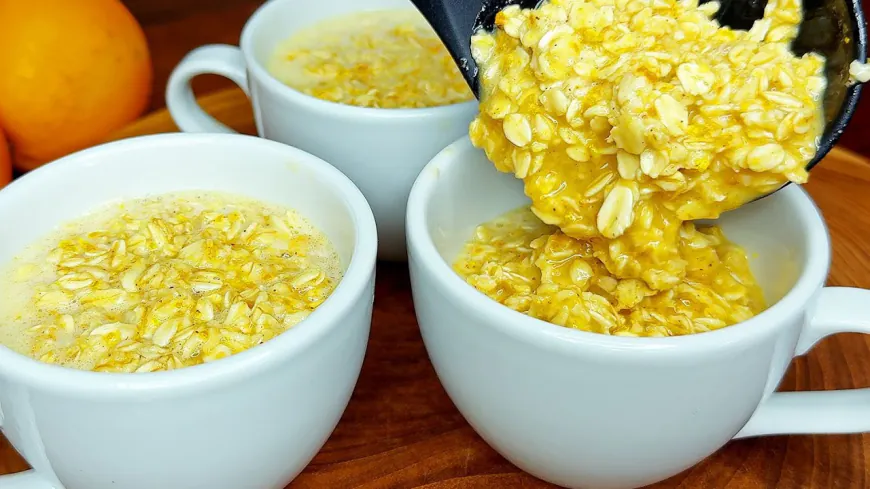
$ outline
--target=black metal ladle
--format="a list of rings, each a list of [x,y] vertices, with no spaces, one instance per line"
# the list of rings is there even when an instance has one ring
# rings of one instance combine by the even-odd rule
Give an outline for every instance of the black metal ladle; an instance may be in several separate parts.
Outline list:
[[[806,166],[810,170],[829,152],[841,135],[853,115],[861,93],[861,84],[849,85],[849,66],[852,60],[866,61],[867,32],[861,0],[803,0],[804,17],[792,49],[795,54],[800,55],[810,52],[817,52],[826,58],[827,87],[824,98],[825,129],[815,156]],[[517,4],[524,8],[536,8],[542,0],[412,0],[447,47],[475,95],[479,97],[478,68],[471,54],[470,37],[479,29],[492,30],[496,14],[508,5]],[[748,30],[755,20],[761,19],[768,0],[721,0],[717,20],[723,25],[742,30]]]

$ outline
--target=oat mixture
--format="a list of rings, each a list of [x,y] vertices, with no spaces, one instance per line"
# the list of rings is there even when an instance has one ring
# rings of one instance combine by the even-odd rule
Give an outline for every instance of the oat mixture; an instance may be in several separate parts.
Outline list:
[[[481,71],[481,112],[470,127],[470,138],[498,168],[523,180],[535,217],[554,228],[546,241],[530,234],[512,242],[492,241],[493,250],[473,257],[468,248],[456,269],[473,285],[498,300],[504,292],[487,288],[516,259],[527,260],[524,275],[507,274],[533,286],[526,299],[511,301],[508,305],[531,315],[576,328],[612,334],[673,335],[705,331],[740,321],[762,310],[750,272],[735,255],[743,254],[716,229],[699,230],[689,221],[714,218],[790,181],[803,184],[808,178],[805,166],[815,154],[823,128],[824,59],[814,53],[796,57],[789,51],[802,16],[798,0],[773,0],[767,4],[764,17],[747,32],[721,28],[712,18],[719,4],[671,0],[552,0],[538,9],[505,8],[496,18],[496,33],[479,33],[471,43]],[[559,282],[545,271],[571,257],[580,257],[591,268],[590,277],[603,278],[615,288],[596,287],[593,280]],[[710,273],[699,277],[693,249],[710,248]],[[522,256],[510,248],[526,242],[536,252]],[[705,309],[700,305],[723,300],[728,307]],[[484,246],[485,228],[468,247]],[[736,280],[743,286],[726,292],[722,285]]]
[[[269,64],[269,71],[282,82],[309,95],[332,102],[363,107],[384,108],[420,108],[447,105],[471,100],[473,95],[448,51],[420,13],[415,10],[396,10],[355,13],[349,16],[336,17],[296,33],[277,48]]]
[[[543,223],[529,209],[523,208],[509,213],[479,227],[455,264],[455,270],[483,293],[512,309],[558,325],[616,336],[667,336],[697,333],[716,329],[746,320],[762,311],[766,307],[762,291],[754,281],[745,252],[727,240],[718,227],[697,227],[685,222],[680,230],[680,254],[685,263],[685,276],[677,285],[664,291],[656,291],[639,279],[618,279],[606,269],[589,242],[572,238]]]
[[[329,240],[296,212],[236,196],[210,192],[184,192],[113,205],[76,221],[22,254],[0,281],[10,300],[3,302],[0,341],[19,352],[45,362],[87,370],[118,372],[145,372],[174,369],[213,361],[261,344],[297,324],[328,298],[340,279],[339,259]]]

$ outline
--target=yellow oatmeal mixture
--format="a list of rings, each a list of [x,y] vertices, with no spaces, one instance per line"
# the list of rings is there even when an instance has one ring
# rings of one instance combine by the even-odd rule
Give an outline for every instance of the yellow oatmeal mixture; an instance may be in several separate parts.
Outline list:
[[[685,222],[680,229],[679,253],[685,262],[685,274],[680,283],[663,291],[652,290],[644,281],[631,278],[619,279],[607,270],[588,241],[571,238],[553,227],[542,223],[530,210],[524,207],[478,227],[454,268],[476,288],[493,299],[515,310],[558,325],[599,333],[622,336],[673,336],[709,331],[749,319],[765,308],[764,298],[752,275],[745,251],[727,240],[718,227],[698,227]]]
[[[812,53],[798,58],[789,51],[803,13],[798,0],[771,0],[763,17],[748,32],[722,28],[712,18],[719,4],[672,0],[552,0],[537,9],[506,8],[496,17],[496,32],[475,34],[471,46],[481,71],[480,115],[471,123],[470,138],[500,170],[522,179],[534,214],[524,215],[508,240],[488,225],[481,227],[456,264],[457,271],[479,290],[519,311],[566,326],[605,333],[644,336],[678,335],[712,330],[744,320],[765,308],[742,251],[715,229],[696,229],[690,220],[714,218],[790,181],[802,184],[809,178],[804,166],[814,157],[823,128],[824,58]],[[554,274],[568,263],[584,263],[574,273]],[[528,223],[535,219],[554,227],[547,231]]]
[[[0,286],[8,299],[0,304],[0,343],[41,361],[86,370],[114,372],[145,372],[175,369],[217,360],[263,343],[299,323],[328,298],[341,278],[338,257],[329,239],[294,211],[233,195],[211,192],[181,192],[112,205],[75,221],[23,252],[0,278]]]
[[[320,99],[353,106],[380,108],[420,108],[447,105],[471,100],[473,95],[448,51],[421,14],[415,10],[389,10],[357,13],[330,19],[296,33],[277,47],[267,68],[275,77],[292,88]]]

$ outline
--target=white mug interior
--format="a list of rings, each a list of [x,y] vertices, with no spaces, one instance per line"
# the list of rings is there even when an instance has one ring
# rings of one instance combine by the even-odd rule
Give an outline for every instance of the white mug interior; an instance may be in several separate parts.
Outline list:
[[[325,175],[313,172],[303,164],[314,158],[298,150],[281,145],[267,143],[258,148],[258,155],[253,159],[249,144],[257,139],[245,137],[173,134],[157,137],[144,137],[118,145],[110,158],[105,156],[106,149],[87,150],[77,155],[73,161],[62,161],[39,169],[16,181],[0,195],[0,237],[0,264],[7,263],[28,244],[45,235],[58,225],[83,215],[105,204],[187,189],[213,190],[233,193],[295,209],[329,237],[342,261],[342,273],[346,272],[358,240],[356,229],[359,224],[350,211],[351,204],[344,194],[346,190]],[[250,167],[239,163],[253,160]],[[276,161],[285,161],[284,165],[274,165]],[[203,152],[202,145],[212,146]]]
[[[775,304],[793,288],[807,262],[811,241],[807,235],[807,225],[810,220],[814,221],[818,212],[799,186],[790,185],[775,194],[725,214],[715,221],[701,221],[700,224],[714,224],[721,227],[729,239],[746,250],[753,273],[764,292],[769,307]],[[523,192],[523,183],[512,175],[497,171],[481,151],[469,149],[471,143],[459,143],[448,149],[463,159],[461,164],[446,165],[440,169],[429,167],[423,171],[440,171],[436,182],[427,198],[433,205],[426,206],[425,229],[446,266],[451,267],[476,227],[519,207],[528,206],[530,202]],[[808,206],[812,212],[806,216]]]
[[[315,2],[302,2],[295,0],[269,0],[251,19],[244,29],[242,36],[242,48],[253,56],[253,60],[262,67],[267,67],[276,47],[295,33],[318,23],[332,18],[360,12],[399,9],[416,10],[413,4],[408,0],[323,0]]]
[[[0,426],[13,445],[36,470],[14,479],[29,487],[77,487],[102,488],[207,487],[234,489],[251,483],[260,487],[281,487],[300,472],[325,442],[346,407],[360,371],[370,326],[377,240],[374,219],[362,194],[345,176],[325,162],[300,150],[251,136],[207,134],[168,134],[128,139],[88,149],[34,170],[0,191],[0,264],[5,265],[25,247],[61,224],[112,202],[185,190],[222,191],[293,208],[329,237],[340,258],[344,277],[330,297],[303,322],[266,343],[221,360],[173,371],[133,374],[87,372],[45,364],[0,346]],[[0,488],[12,481],[0,475]]]

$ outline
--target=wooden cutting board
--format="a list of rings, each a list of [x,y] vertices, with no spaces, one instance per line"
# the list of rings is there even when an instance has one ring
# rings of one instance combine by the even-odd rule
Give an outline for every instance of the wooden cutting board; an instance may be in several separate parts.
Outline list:
[[[289,487],[327,489],[357,488],[370,489],[403,488],[453,489],[480,488],[505,489],[555,487],[525,475],[488,447],[460,416],[441,387],[428,360],[416,324],[405,264],[380,264],[370,344],[356,391],[336,431],[312,463]],[[652,487],[662,489],[870,489],[870,435],[770,437],[733,442],[692,469]],[[845,150],[835,149],[813,173],[808,189],[825,214],[833,237],[834,255],[830,284],[870,288],[870,161]],[[821,390],[870,386],[870,338],[859,335],[839,335],[821,342],[808,356],[795,361],[782,385],[782,390]],[[247,134],[255,134],[250,105],[242,92],[233,88],[199,98],[204,108],[227,125]],[[166,111],[156,111],[115,134],[111,139],[178,131]],[[4,438],[0,442],[0,473],[17,472],[28,467]]]

